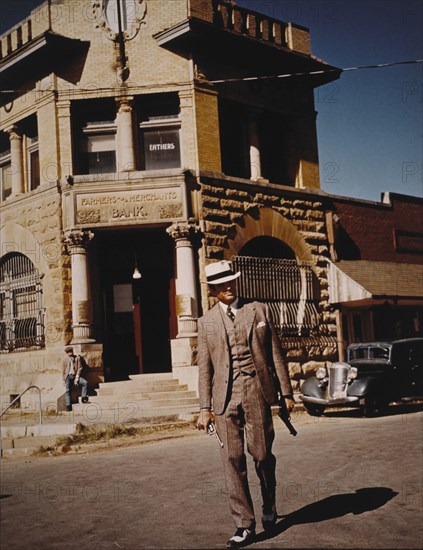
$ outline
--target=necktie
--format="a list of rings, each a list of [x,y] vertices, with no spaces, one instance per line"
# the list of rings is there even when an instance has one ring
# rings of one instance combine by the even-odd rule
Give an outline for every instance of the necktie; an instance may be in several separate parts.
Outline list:
[[[235,318],[235,314],[234,313],[230,306],[231,305],[228,305],[226,313],[232,322],[234,322]]]

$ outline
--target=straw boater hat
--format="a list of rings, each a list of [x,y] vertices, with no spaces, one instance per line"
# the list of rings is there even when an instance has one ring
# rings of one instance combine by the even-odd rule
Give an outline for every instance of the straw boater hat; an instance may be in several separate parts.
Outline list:
[[[237,279],[241,274],[239,271],[235,273],[232,266],[232,262],[224,260],[205,266],[205,271],[207,283],[211,285],[219,284],[231,281]]]

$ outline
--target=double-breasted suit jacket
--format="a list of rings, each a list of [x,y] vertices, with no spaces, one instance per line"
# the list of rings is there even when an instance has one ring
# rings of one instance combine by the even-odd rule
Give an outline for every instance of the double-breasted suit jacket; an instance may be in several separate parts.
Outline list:
[[[218,303],[199,320],[198,325],[199,348],[198,353],[200,408],[211,408],[217,416],[223,414],[230,398],[231,386],[231,356],[228,338],[221,312],[221,307]],[[285,396],[292,395],[291,384],[276,330],[270,318],[268,307],[264,304],[256,302],[243,305],[244,313],[247,320],[248,344],[256,373],[264,399],[270,406],[278,403],[278,392]]]

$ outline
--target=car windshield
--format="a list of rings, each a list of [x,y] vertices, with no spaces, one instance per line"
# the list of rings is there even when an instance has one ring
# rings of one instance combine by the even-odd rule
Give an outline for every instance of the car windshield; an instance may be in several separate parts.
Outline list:
[[[373,345],[371,346],[365,346],[355,347],[348,350],[348,360],[377,359],[389,359],[389,347],[385,346],[377,346]]]

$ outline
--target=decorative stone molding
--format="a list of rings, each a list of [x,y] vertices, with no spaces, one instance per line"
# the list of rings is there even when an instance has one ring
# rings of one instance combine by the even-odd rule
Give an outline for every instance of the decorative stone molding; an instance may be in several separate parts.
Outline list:
[[[225,257],[231,259],[233,255],[236,255],[242,247],[245,244],[251,239],[258,236],[271,236],[276,238],[287,244],[294,252],[298,261],[314,261],[309,246],[304,239],[293,223],[289,221],[279,213],[271,208],[261,208],[259,218],[255,219],[247,214],[243,218],[243,225],[237,224],[236,229],[236,235],[228,240],[229,248],[225,250]]]
[[[104,31],[108,39],[113,41],[117,41],[118,37],[116,8],[117,4],[116,0],[93,0],[92,6],[95,28]],[[128,26],[123,29],[123,33],[124,39],[129,40],[133,39],[138,33],[141,25],[146,23],[147,4],[145,0],[120,0],[127,3],[127,12],[131,15],[131,20],[127,22]]]
[[[63,239],[64,244],[66,245],[70,254],[85,253],[88,245],[94,236],[95,235],[91,231],[83,230],[73,230],[65,235]]]
[[[188,245],[191,245],[191,239],[198,233],[200,229],[198,225],[194,222],[187,221],[189,222],[176,222],[166,229],[166,231],[177,243],[183,240],[185,241],[189,241]]]

